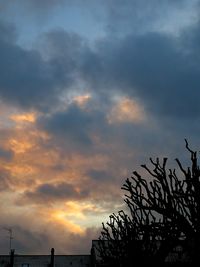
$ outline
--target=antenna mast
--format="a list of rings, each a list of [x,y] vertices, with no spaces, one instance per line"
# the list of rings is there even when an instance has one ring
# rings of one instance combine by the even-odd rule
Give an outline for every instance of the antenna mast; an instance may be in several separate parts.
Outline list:
[[[4,231],[5,229],[9,234],[9,250],[11,253],[12,245],[12,239],[14,239],[13,234],[12,228],[10,228],[4,227]]]

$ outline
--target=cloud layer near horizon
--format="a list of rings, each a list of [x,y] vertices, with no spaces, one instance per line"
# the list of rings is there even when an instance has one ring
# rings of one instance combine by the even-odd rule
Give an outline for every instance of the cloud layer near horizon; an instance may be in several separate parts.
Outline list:
[[[89,253],[91,240],[98,237],[101,222],[107,220],[109,214],[123,208],[123,193],[120,188],[128,175],[142,163],[147,162],[149,157],[160,156],[178,157],[184,152],[184,138],[188,138],[192,145],[198,150],[199,122],[200,111],[198,102],[200,97],[199,46],[199,22],[197,15],[199,8],[198,1],[155,1],[131,1],[126,0],[122,6],[121,1],[104,1],[100,8],[97,1],[86,1],[85,6],[79,1],[42,1],[42,5],[37,1],[29,0],[1,6],[2,18],[0,25],[0,104],[0,169],[1,227],[13,227],[14,235],[13,245],[18,253],[49,253],[49,247],[55,247],[57,253],[71,254],[80,253]],[[70,25],[67,29],[61,8],[81,21],[70,19]],[[6,232],[1,230],[0,253],[6,253]],[[95,29],[99,29],[99,37],[92,27],[85,29],[94,20]],[[30,15],[20,19],[21,10],[25,10]],[[9,17],[16,8],[16,16]],[[26,22],[30,27],[27,33]],[[87,20],[86,13],[85,9],[90,16]],[[52,15],[51,24],[48,13]],[[159,15],[166,9],[165,15]],[[180,19],[175,24],[175,17]],[[38,16],[38,22],[33,24]]]

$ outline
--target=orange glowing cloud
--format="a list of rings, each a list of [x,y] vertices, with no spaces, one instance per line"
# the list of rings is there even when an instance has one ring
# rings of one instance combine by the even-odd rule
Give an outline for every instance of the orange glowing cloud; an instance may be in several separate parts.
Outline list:
[[[104,210],[99,206],[92,203],[89,200],[87,201],[80,202],[76,201],[69,201],[64,204],[66,205],[62,205],[58,206],[51,211],[51,215],[50,220],[52,219],[57,222],[63,224],[70,231],[79,234],[83,234],[87,227],[93,227],[99,223],[99,222],[104,220],[108,217],[108,212]]]
[[[78,234],[84,234],[85,230],[84,228],[83,228],[79,225],[73,222],[66,217],[67,214],[68,213],[61,210],[52,211],[52,212],[50,216],[49,221],[52,221],[58,223],[56,224],[61,224],[63,226],[67,229],[71,231],[70,232]]]
[[[23,113],[19,114],[15,114],[10,116],[10,119],[18,123],[25,122],[34,123],[36,120],[36,114],[34,113]]]
[[[108,146],[102,141],[94,138],[94,144],[100,148],[96,153],[87,153],[80,151],[68,151],[53,139],[50,134],[37,124],[37,120],[40,115],[33,113],[24,113],[16,110],[11,113],[5,113],[5,117],[11,122],[4,135],[4,139],[0,141],[1,148],[7,151],[11,151],[12,156],[8,160],[0,158],[2,173],[6,173],[8,178],[5,178],[8,185],[6,191],[1,197],[1,201],[6,203],[6,199],[9,199],[9,209],[4,208],[4,213],[13,214],[16,224],[24,225],[28,229],[30,221],[34,226],[34,231],[43,232],[47,225],[51,236],[55,237],[55,242],[59,243],[61,238],[64,241],[63,234],[80,235],[82,238],[86,233],[88,228],[101,225],[101,222],[106,220],[116,203],[112,196],[117,194],[114,184],[104,177],[100,178],[95,178],[91,176],[91,169],[99,171],[110,169],[114,169],[113,160],[110,155],[104,153],[104,146]],[[90,99],[91,95],[75,96],[73,101],[84,111],[85,106]],[[131,111],[131,103],[125,101],[117,106],[121,113],[126,114],[126,105]],[[55,233],[51,233],[50,225],[54,227]],[[110,192],[105,195],[105,182],[106,184],[106,190]],[[18,222],[18,218],[23,218],[23,222]],[[113,203],[108,205],[106,202]],[[47,186],[50,191],[46,190]],[[61,237],[57,238],[60,233]],[[111,146],[116,144],[108,144]],[[59,185],[67,185],[62,187]]]
[[[73,101],[78,105],[81,107],[84,107],[87,102],[91,99],[91,95],[90,94],[87,94],[83,95],[78,95],[74,97],[73,96]]]
[[[12,138],[9,141],[9,142],[11,150],[15,152],[16,154],[20,153],[24,153],[33,147],[33,144],[31,142],[24,140],[19,140]]]
[[[110,112],[108,115],[108,119],[109,123],[121,123],[125,122],[132,123],[139,123],[145,120],[145,113],[143,107],[136,101],[132,99],[126,97],[122,97],[124,98],[117,99],[116,103],[115,103]]]

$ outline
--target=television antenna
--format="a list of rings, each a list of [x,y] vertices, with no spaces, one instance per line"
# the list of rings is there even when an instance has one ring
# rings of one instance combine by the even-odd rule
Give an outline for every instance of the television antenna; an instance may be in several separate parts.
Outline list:
[[[3,228],[3,229],[8,232],[9,236],[8,235],[9,241],[9,250],[11,253],[12,245],[12,239],[14,239],[13,235],[13,231],[12,228],[6,227]]]

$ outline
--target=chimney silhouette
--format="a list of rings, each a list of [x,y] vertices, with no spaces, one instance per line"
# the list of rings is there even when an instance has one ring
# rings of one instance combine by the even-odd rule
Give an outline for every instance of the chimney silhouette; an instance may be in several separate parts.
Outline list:
[[[10,254],[10,267],[13,267],[14,265],[14,254],[15,250],[13,249],[11,249]]]
[[[54,267],[54,256],[55,250],[53,247],[51,250],[51,256],[50,267]]]

